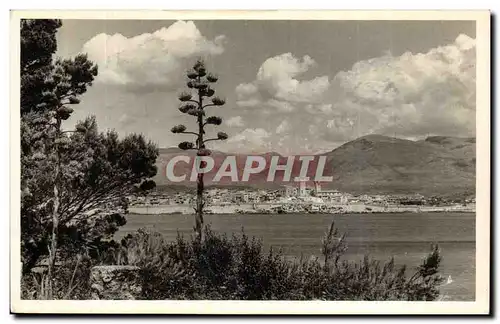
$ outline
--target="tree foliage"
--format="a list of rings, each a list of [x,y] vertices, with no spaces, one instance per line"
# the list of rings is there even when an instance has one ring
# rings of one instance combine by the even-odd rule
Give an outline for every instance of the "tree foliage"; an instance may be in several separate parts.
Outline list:
[[[154,164],[158,154],[156,146],[146,140],[140,135],[130,135],[121,140],[114,131],[103,133],[98,132],[95,118],[89,118],[77,125],[86,129],[85,133],[76,132],[66,137],[61,149],[65,152],[61,155],[60,212],[61,239],[64,240],[64,233],[67,229],[68,235],[77,228],[80,233],[78,237],[72,234],[73,241],[83,248],[96,237],[82,239],[91,232],[95,222],[103,222],[95,218],[109,218],[108,225],[114,228],[124,221],[113,215],[125,212],[127,205],[124,199],[147,179],[155,175],[157,170]],[[52,193],[50,189],[53,179],[55,160],[54,155],[46,156],[38,152],[33,160],[31,167],[26,170],[29,183],[26,187],[29,191],[24,194],[22,214],[24,241],[30,241],[28,255],[37,256],[32,251],[38,251],[39,256],[45,254],[48,237],[48,231],[51,227],[50,213],[52,206]],[[103,236],[109,230],[102,230],[99,235]]]
[[[21,22],[21,48],[20,57],[21,63],[20,67],[21,81],[21,112],[24,113],[34,110],[37,104],[42,101],[43,92],[49,88],[45,81],[46,76],[52,71],[52,58],[57,49],[56,38],[56,32],[62,25],[61,20],[31,19],[23,19]]]
[[[62,122],[71,118],[73,107],[80,102],[80,97],[92,84],[98,72],[97,67],[83,53],[71,59],[52,58],[56,50],[55,34],[62,23],[57,20],[22,20],[21,25],[21,202],[21,225],[23,268],[26,272],[43,256],[48,253],[50,234],[57,227],[57,245],[68,250],[75,248],[82,250],[91,250],[98,241],[109,239],[119,226],[124,224],[122,213],[127,211],[126,195],[135,190],[149,190],[152,186],[150,178],[156,174],[155,162],[159,152],[156,145],[148,141],[141,135],[133,134],[121,139],[115,131],[99,132],[95,118],[90,117],[80,122],[72,130],[62,131]]]

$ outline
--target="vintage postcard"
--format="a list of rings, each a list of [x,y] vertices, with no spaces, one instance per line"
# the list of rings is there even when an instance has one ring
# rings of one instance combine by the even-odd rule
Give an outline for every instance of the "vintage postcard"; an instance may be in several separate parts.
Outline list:
[[[490,313],[490,12],[481,11],[11,11],[11,312],[18,313],[210,314],[486,314]]]

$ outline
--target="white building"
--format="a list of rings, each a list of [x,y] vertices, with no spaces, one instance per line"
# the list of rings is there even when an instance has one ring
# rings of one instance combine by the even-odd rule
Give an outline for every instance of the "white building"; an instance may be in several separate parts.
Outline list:
[[[320,182],[316,182],[315,180],[314,184],[315,188],[314,187],[314,192],[317,196],[317,193],[322,191],[321,184]]]
[[[289,186],[285,186],[285,197],[296,197],[298,194],[298,189],[297,187]]]
[[[330,198],[328,199],[340,198],[342,195],[342,193],[337,190],[323,190],[316,192],[316,196],[322,198]]]
[[[300,181],[299,184],[299,195],[300,197],[304,197],[307,196],[308,192],[307,191],[306,181]]]
[[[341,204],[348,204],[348,200],[351,195],[347,193],[343,193],[339,191],[334,189],[330,190],[325,190],[321,189],[321,187],[320,183],[316,182],[315,183],[315,196],[324,200]]]

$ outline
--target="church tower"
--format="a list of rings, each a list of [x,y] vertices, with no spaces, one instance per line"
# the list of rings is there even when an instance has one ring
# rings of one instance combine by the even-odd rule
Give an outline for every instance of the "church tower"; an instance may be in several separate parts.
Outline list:
[[[321,183],[316,181],[314,183],[314,189],[315,195],[319,195],[317,194],[321,192]]]

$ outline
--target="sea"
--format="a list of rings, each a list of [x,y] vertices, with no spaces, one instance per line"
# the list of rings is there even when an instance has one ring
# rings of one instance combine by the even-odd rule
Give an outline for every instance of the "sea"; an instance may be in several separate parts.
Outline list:
[[[393,256],[397,265],[407,264],[409,271],[414,270],[431,250],[432,244],[438,244],[443,258],[440,273],[446,278],[441,288],[442,300],[459,301],[474,301],[475,294],[475,213],[438,212],[440,213],[382,213],[360,214],[234,214],[213,214],[205,215],[205,221],[215,231],[228,234],[241,232],[243,227],[245,234],[261,239],[265,248],[281,249],[287,257],[301,257],[320,256],[321,239],[333,221],[340,232],[345,232],[348,249],[343,258],[352,261],[362,260],[365,255],[377,260],[387,261]],[[120,229],[115,238],[118,239],[141,228],[149,228],[162,233],[168,240],[175,240],[179,232],[187,237],[193,233],[193,215],[172,214],[161,215],[127,214],[127,224]]]

